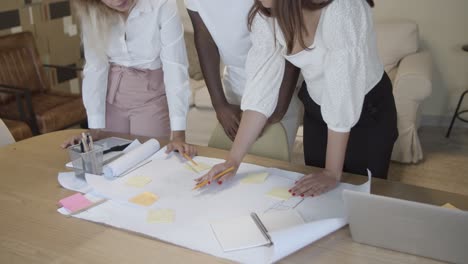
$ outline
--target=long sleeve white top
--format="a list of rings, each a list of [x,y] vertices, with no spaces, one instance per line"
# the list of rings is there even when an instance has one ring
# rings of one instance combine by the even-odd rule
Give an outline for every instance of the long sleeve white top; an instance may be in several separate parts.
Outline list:
[[[106,53],[106,57],[98,56],[93,50],[86,31],[83,31],[83,39],[86,63],[84,68],[83,93],[83,101],[87,111],[89,128],[105,128],[105,113],[108,73],[110,63],[141,69],[148,69],[152,70],[162,68],[164,72],[164,81],[168,103],[171,129],[175,131],[186,130],[186,118],[189,106],[189,98],[190,94],[188,70],[188,63],[184,39],[184,31],[179,17],[175,0],[139,0],[131,11],[126,21],[117,24],[111,28],[109,43]]]
[[[322,10],[313,45],[308,49],[293,55],[288,55],[284,37],[273,19],[257,15],[253,24],[251,36],[253,47],[249,53],[246,64],[247,78],[246,90],[241,105],[242,110],[253,110],[261,113],[268,117],[272,114],[276,106],[281,82],[280,72],[284,70],[284,63],[280,60],[285,58],[293,64],[300,68],[306,82],[309,95],[321,108],[321,114],[329,129],[339,132],[349,132],[358,121],[360,117],[365,96],[380,80],[384,72],[378,53],[371,9],[365,0],[335,0]]]

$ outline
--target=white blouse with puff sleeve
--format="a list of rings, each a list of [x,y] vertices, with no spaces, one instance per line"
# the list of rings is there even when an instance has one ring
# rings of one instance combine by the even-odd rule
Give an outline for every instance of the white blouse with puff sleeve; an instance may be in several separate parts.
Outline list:
[[[115,25],[111,30],[109,44],[106,54],[107,58],[94,53],[86,31],[83,29],[83,40],[86,62],[84,70],[83,91],[83,101],[87,111],[89,128],[105,128],[105,112],[109,64],[113,63],[127,67],[155,70],[162,67],[164,72],[164,81],[168,103],[171,131],[186,130],[186,118],[189,106],[189,98],[190,94],[188,70],[188,63],[184,39],[184,32],[178,12],[176,0],[138,0],[126,21]]]
[[[257,15],[253,24],[251,36],[254,47],[249,54],[247,61],[248,76],[246,90],[247,94],[242,101],[242,109],[257,111],[267,116],[271,115],[276,107],[282,74],[277,74],[285,68],[278,57],[285,58],[301,70],[307,85],[307,90],[312,99],[321,107],[322,116],[329,129],[338,132],[349,132],[358,121],[360,117],[365,95],[381,80],[384,70],[378,54],[371,9],[365,0],[335,0],[322,10],[313,45],[307,50],[288,56],[284,38],[277,24],[273,26],[272,19]],[[275,27],[276,33],[272,34]],[[271,40],[276,37],[276,41]]]

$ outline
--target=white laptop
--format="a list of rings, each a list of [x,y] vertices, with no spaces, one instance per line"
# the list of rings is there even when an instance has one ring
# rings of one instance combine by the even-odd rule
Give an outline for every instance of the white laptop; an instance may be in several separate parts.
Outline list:
[[[444,261],[456,263],[468,263],[468,212],[464,211],[386,197],[358,192],[344,190],[343,197],[347,210],[352,238],[357,242]]]

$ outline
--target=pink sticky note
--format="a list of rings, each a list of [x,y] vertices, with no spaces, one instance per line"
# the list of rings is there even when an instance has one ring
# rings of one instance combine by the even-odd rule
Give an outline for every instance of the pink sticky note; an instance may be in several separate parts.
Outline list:
[[[92,205],[92,202],[85,197],[80,193],[77,193],[73,195],[65,198],[64,198],[59,201],[59,205],[63,206],[67,210],[72,213],[82,209],[91,205]]]

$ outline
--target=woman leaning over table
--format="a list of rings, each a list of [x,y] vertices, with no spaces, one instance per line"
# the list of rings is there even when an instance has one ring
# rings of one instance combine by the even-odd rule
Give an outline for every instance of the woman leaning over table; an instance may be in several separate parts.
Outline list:
[[[283,58],[300,68],[305,80],[299,96],[304,105],[304,151],[306,164],[323,168],[320,172],[304,176],[289,190],[293,195],[306,196],[315,196],[333,189],[340,181],[343,171],[364,175],[370,170],[375,177],[386,178],[393,145],[397,137],[396,110],[390,81],[378,56],[376,40],[371,12],[372,0],[257,0],[250,13],[249,22],[253,44],[247,63],[248,80],[241,106],[244,112],[236,139],[225,163],[216,165],[210,172],[199,179],[212,182],[214,175],[230,167],[237,169],[249,147],[260,132],[268,117],[276,107],[281,73],[284,67]],[[217,180],[218,185],[236,173],[232,172]]]
[[[170,138],[172,129],[172,140],[167,150],[175,149],[191,155],[195,154],[195,148],[185,143],[186,118],[188,109],[189,90],[188,64],[182,27],[175,0],[74,0],[74,5],[82,25],[82,34],[86,63],[84,70],[83,91],[83,101],[87,111],[88,123],[94,135],[101,129],[108,131],[142,136]],[[74,138],[63,144],[63,148],[76,140]]]

